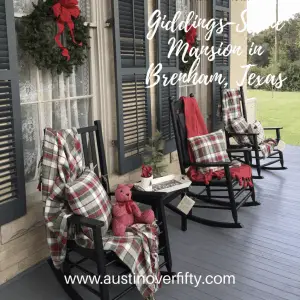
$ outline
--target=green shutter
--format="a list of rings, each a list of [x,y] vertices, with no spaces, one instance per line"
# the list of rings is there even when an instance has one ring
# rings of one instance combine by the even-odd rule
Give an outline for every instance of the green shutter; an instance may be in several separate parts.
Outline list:
[[[22,141],[19,84],[18,76],[17,55],[15,29],[13,6],[13,0],[0,0],[0,225],[10,222],[26,214],[25,182],[24,184],[24,167]]]
[[[117,124],[118,138],[117,142],[119,173],[124,174],[141,166],[142,162],[142,155],[149,136],[151,136],[151,107],[149,95],[149,91],[146,87],[145,81],[147,72],[149,67],[149,56],[148,41],[146,37],[148,30],[148,0],[113,0],[114,20],[114,37],[115,59],[116,90],[117,110]]]
[[[161,133],[166,143],[165,146],[165,153],[169,153],[176,150],[176,147],[169,107],[169,98],[173,97],[178,100],[179,96],[179,89],[178,84],[175,86],[169,85],[164,87],[161,80],[157,87],[156,91],[157,105],[157,128]],[[168,57],[169,47],[168,42],[170,38],[175,37],[178,39],[178,33],[174,33],[160,28],[157,34],[157,63],[162,63],[163,68],[160,75],[162,76],[164,74],[168,77],[172,76],[172,74],[179,72],[179,61],[177,55],[172,55],[169,59]],[[167,16],[166,20],[172,20],[176,12],[176,0],[158,0],[158,9],[160,9],[162,16],[165,15]]]
[[[221,19],[223,19],[225,23],[231,21],[231,17],[230,8],[231,10],[230,0],[212,0],[213,7],[212,8],[213,13],[213,17],[217,22]],[[212,99],[212,129],[215,130],[222,128],[223,124],[222,123],[217,116],[217,109],[221,99],[220,89],[221,87],[219,84],[214,82],[213,84]],[[229,88],[230,80],[230,56],[226,57],[222,56],[217,56],[213,64],[213,74],[217,73],[221,74],[225,77],[228,84],[227,88]],[[213,45],[218,48],[222,42],[223,44],[223,48],[227,47],[230,43],[230,26],[227,26],[221,34],[217,34],[214,31],[213,38]]]

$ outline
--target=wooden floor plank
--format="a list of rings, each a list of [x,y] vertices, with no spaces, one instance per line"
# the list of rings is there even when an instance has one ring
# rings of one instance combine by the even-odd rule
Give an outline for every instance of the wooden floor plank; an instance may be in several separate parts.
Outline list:
[[[201,248],[201,255],[199,258],[196,251],[190,255],[189,259],[192,260],[197,261],[197,263],[201,265],[210,264],[217,268],[219,268],[227,274],[231,272],[236,275],[237,278],[244,277],[254,281],[265,282],[268,287],[278,289],[278,290],[296,295],[300,295],[300,289],[299,282],[292,283],[292,281],[288,280],[283,277],[270,273],[265,272],[259,269],[249,267],[249,265],[239,263],[235,261],[231,260],[226,260],[221,256],[217,255],[213,255],[213,253],[203,251]],[[186,261],[186,258],[183,259]]]

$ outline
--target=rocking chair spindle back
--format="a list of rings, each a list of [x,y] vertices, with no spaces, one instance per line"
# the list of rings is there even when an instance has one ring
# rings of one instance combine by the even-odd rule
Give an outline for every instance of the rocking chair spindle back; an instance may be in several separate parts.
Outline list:
[[[78,129],[78,132],[81,136],[82,146],[84,155],[85,165],[93,168],[94,171],[98,176],[101,180],[104,187],[107,193],[110,194],[110,190],[107,165],[103,139],[101,122],[98,120],[94,122],[94,126],[87,127]]]

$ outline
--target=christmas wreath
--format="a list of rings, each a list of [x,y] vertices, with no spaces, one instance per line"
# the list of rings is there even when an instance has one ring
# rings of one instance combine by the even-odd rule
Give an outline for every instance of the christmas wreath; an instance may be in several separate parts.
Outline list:
[[[188,44],[188,51],[184,57],[184,62],[182,56],[184,52],[185,47],[183,47],[179,56],[179,67],[180,71],[184,73],[188,73],[196,58],[195,56],[190,56],[189,54],[193,46],[194,47],[198,47],[199,45],[198,41],[197,40],[197,29],[191,25],[189,25],[185,31],[184,29],[179,32],[179,39]]]
[[[48,69],[54,74],[61,74],[62,72],[69,76],[76,68],[84,63],[88,56],[89,28],[84,25],[85,19],[80,14],[77,0],[39,0],[37,4],[33,4],[34,8],[33,12],[29,15],[21,18],[18,28],[18,41],[21,49],[31,57],[39,69]]]

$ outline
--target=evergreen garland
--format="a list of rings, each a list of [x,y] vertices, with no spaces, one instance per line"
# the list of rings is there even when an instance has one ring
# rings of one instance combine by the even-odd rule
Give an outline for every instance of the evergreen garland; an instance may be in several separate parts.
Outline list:
[[[74,33],[76,41],[82,42],[82,46],[73,43],[70,33],[69,28],[65,25],[65,31],[62,36],[63,44],[68,50],[70,55],[70,59],[69,61],[61,54],[61,50],[56,43],[54,38],[57,33],[57,27],[56,20],[51,7],[58,1],[54,0],[39,0],[37,5],[33,4],[35,10],[29,15],[21,18],[19,26],[17,27],[18,37],[18,41],[21,49],[31,57],[32,57],[36,65],[40,69],[45,69],[49,70],[54,74],[59,74],[63,73],[69,76],[78,66],[83,65],[88,56],[89,43],[89,27],[84,25],[85,20],[81,15],[77,18],[73,18],[74,26]]]
[[[187,62],[185,62],[182,60],[182,56],[184,52],[185,47],[184,46],[179,55],[179,67],[180,71],[184,73],[188,73],[196,58],[195,56],[189,56],[189,52],[187,52],[184,58],[184,60],[187,60]],[[184,44],[185,43],[186,43],[190,45],[190,47],[195,47],[195,48],[199,47],[199,43],[195,35],[194,39],[188,36],[189,34],[184,29],[180,31],[179,32],[179,40],[182,40]]]

